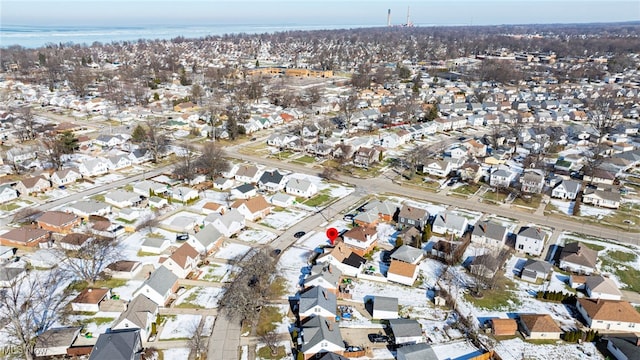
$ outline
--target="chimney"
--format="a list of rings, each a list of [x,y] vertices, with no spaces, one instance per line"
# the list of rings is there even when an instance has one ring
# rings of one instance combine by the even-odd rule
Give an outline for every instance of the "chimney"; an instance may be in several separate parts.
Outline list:
[[[327,297],[326,291],[323,290],[322,293],[325,300],[328,300],[328,295]]]
[[[328,266],[328,272],[331,273],[332,273],[332,268],[330,264]]]
[[[636,346],[639,347],[640,347],[640,336],[636,335]]]
[[[327,321],[325,321],[328,329],[329,331],[333,331],[333,324],[331,322]]]

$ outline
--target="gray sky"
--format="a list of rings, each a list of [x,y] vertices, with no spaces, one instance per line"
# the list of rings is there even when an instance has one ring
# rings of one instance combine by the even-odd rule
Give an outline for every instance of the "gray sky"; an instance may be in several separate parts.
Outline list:
[[[387,8],[392,10],[392,23],[399,24],[406,22],[407,8],[411,7],[411,18],[414,23],[420,25],[485,25],[508,24],[640,21],[640,0],[495,0],[491,1],[475,0],[415,0],[411,1],[395,0],[298,0],[280,1],[258,0],[202,0],[198,1],[158,0],[2,0],[0,7],[0,23],[8,25],[85,25],[108,26],[163,24],[171,25],[248,24],[263,24],[286,25],[294,24],[323,25],[363,25],[382,26],[386,24]]]

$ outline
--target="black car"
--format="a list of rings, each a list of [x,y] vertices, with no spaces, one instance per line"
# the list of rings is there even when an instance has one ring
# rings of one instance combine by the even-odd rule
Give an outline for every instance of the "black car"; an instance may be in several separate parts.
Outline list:
[[[272,252],[273,255],[276,256],[280,255],[282,251],[281,249],[274,249]]]
[[[353,221],[353,220],[355,216],[356,215],[350,214],[346,214],[345,216],[344,214],[343,220],[346,221]]]
[[[179,241],[184,241],[189,239],[189,234],[187,233],[176,234],[176,240]]]
[[[385,335],[379,334],[368,334],[368,337],[371,342],[376,343],[385,343],[389,341],[389,337]]]
[[[297,232],[293,235],[295,239],[296,238],[300,238],[306,234],[307,233],[303,231],[299,231]]]

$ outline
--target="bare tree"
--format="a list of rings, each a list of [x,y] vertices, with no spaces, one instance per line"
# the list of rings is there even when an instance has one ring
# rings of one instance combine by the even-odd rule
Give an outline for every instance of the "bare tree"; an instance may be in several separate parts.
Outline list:
[[[264,342],[270,350],[272,355],[277,355],[278,351],[278,336],[276,332],[274,331],[270,331],[263,334],[260,334],[259,337],[260,341]]]
[[[24,359],[31,360],[35,358],[35,341],[37,336],[51,327],[58,319],[68,301],[68,295],[65,291],[68,279],[60,269],[56,268],[52,270],[35,274],[28,273],[24,276],[14,279],[9,285],[0,292],[0,318],[8,320],[3,330],[10,344],[19,348]]]
[[[189,348],[194,356],[196,360],[201,360],[207,352],[207,348],[208,344],[201,332],[198,321],[194,321],[188,325],[188,330],[190,335],[188,340],[188,344]]]
[[[344,117],[345,125],[348,133],[349,129],[350,130],[352,118],[357,108],[358,99],[356,94],[351,92],[346,97],[342,97],[339,101],[340,101],[340,109]]]
[[[196,168],[201,172],[207,175],[211,179],[215,178],[218,175],[230,169],[230,162],[225,158],[226,154],[222,148],[222,147],[212,142],[206,142],[202,148],[202,153],[196,162]]]
[[[37,124],[35,121],[34,115],[30,106],[24,106],[17,109],[16,110],[18,118],[14,123],[19,137],[21,141],[25,141],[35,139],[36,135],[36,130]]]
[[[157,163],[159,159],[161,154],[165,152],[168,147],[170,143],[169,139],[164,131],[161,126],[161,119],[153,119],[146,122],[146,130],[142,146],[151,152],[153,158],[153,162]]]
[[[42,138],[41,141],[45,150],[45,153],[49,161],[57,170],[62,167],[64,155],[72,154],[77,146],[78,140],[73,133],[69,131],[65,131],[65,132],[56,136],[50,133],[45,134]]]
[[[196,177],[196,169],[197,155],[195,151],[195,146],[186,142],[181,145],[181,149],[177,155],[177,160],[173,170],[173,175],[179,179],[184,181],[188,183]]]
[[[138,223],[136,227],[136,231],[141,231],[145,229],[146,229],[148,233],[151,233],[155,227],[159,225],[160,221],[158,218],[158,214],[155,212],[151,213],[149,213],[144,216]]]
[[[71,250],[59,249],[58,253],[60,260],[61,268],[75,277],[92,284],[99,280],[103,271],[106,266],[120,258],[120,250],[116,240],[100,237],[95,235],[91,235],[93,239],[89,239],[79,250]]]
[[[220,302],[224,310],[225,314],[229,319],[243,321],[256,321],[259,307],[271,296],[271,281],[276,274],[275,258],[269,255],[266,249],[253,249],[237,262],[238,267],[242,269],[233,282],[225,284],[225,291]]]
[[[84,98],[87,94],[87,89],[90,84],[94,81],[94,76],[89,69],[82,67],[76,67],[73,71],[69,72],[67,79],[70,87],[80,98]]]

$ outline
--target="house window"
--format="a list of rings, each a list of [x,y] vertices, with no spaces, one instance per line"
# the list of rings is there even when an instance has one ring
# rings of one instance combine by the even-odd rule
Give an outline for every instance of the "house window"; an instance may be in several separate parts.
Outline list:
[[[525,249],[524,248],[524,246],[525,245],[522,244],[518,245],[518,249],[521,250]]]

